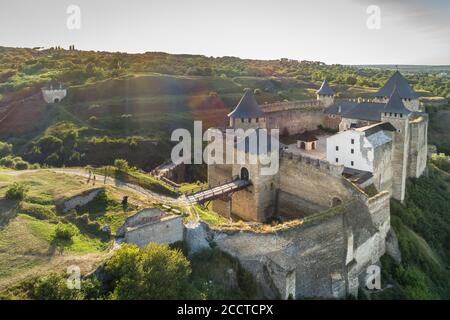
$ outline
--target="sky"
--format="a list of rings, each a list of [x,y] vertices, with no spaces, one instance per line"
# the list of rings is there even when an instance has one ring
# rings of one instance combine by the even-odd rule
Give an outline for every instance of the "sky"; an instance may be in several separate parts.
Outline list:
[[[210,56],[232,56],[255,59],[278,59],[283,58],[320,61],[330,64],[411,64],[450,65],[450,0],[228,0],[44,0],[0,0],[0,46],[27,47],[47,47],[59,45],[65,47],[74,44],[77,49],[136,53],[151,51],[175,53],[200,54]],[[70,5],[78,6],[80,15],[66,12]],[[369,6],[379,8],[379,15],[374,11],[367,12]],[[75,22],[80,21],[79,28],[73,28]],[[71,24],[72,28],[67,27],[68,19]]]

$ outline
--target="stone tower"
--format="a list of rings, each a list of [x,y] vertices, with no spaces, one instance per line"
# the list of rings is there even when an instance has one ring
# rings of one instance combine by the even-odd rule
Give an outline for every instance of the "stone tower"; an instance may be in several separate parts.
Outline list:
[[[243,96],[236,107],[232,112],[228,114],[230,121],[230,127],[234,128],[249,129],[266,128],[265,113],[261,109],[257,102],[253,93],[251,89],[246,89]]]
[[[419,96],[410,86],[407,81],[399,71],[396,71],[379,91],[374,94],[374,102],[386,103],[394,89],[396,87],[399,95],[405,107],[412,111],[420,111],[421,108],[419,100]]]
[[[393,174],[392,197],[403,202],[405,196],[406,180],[408,176],[408,162],[410,138],[410,134],[409,119],[411,114],[410,110],[406,108],[396,86],[395,86],[392,93],[381,114],[381,121],[390,123],[397,129],[393,136],[394,143],[393,144],[392,167]]]
[[[275,198],[278,181],[278,175],[261,175],[264,166],[259,160],[262,152],[267,155],[274,151],[278,157],[278,149],[270,144],[270,137],[266,131],[266,119],[251,90],[247,89],[235,109],[229,115],[231,128],[247,130],[245,138],[226,132],[222,133],[226,136],[224,144],[231,144],[234,151],[234,160],[232,164],[208,164],[208,181],[210,185],[219,184],[226,180],[237,178],[250,181],[251,185],[243,190],[213,201],[213,210],[228,218],[232,214],[245,220],[263,222],[275,212]],[[267,146],[261,150],[259,145],[268,142]],[[223,151],[229,150],[226,145]],[[245,159],[244,162],[238,159]]]
[[[334,92],[330,86],[327,80],[324,80],[319,90],[317,91],[316,92],[317,96],[317,100],[321,101],[323,104],[325,108],[326,108],[334,104]]]

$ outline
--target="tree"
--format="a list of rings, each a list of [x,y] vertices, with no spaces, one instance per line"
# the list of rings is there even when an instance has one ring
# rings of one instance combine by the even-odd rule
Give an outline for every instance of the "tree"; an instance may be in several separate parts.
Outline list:
[[[150,243],[147,247],[140,249],[135,246],[127,244],[118,249],[104,267],[107,278],[111,279],[112,298],[117,299],[179,299],[188,298],[191,291],[189,280],[191,272],[191,267],[189,262],[180,250],[171,249],[166,245]]]
[[[12,155],[12,145],[7,143],[3,142],[0,141],[0,158],[6,157],[7,156]]]
[[[60,152],[63,145],[63,141],[60,139],[56,137],[51,135],[48,135],[41,138],[37,141],[37,144],[41,152],[46,155],[49,155],[53,153],[58,153]]]
[[[355,85],[357,82],[357,78],[353,76],[347,76],[345,82],[347,83],[345,84],[351,85]]]

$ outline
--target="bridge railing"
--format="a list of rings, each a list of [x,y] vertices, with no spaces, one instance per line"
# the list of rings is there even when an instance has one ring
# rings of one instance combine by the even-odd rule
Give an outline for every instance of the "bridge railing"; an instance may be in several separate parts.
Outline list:
[[[239,179],[241,177],[238,175],[236,175],[232,177],[232,178],[221,181],[220,181],[214,185],[203,186],[196,188],[190,190],[186,192],[185,193],[186,196],[190,196],[197,193],[207,190],[215,188],[219,186],[227,184],[235,181]]]

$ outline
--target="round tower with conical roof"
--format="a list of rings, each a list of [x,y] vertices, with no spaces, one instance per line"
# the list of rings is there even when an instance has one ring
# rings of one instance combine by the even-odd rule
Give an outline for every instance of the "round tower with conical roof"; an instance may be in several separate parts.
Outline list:
[[[230,127],[236,128],[249,129],[266,128],[266,120],[265,113],[261,109],[257,102],[255,97],[251,89],[246,89],[243,96],[233,111],[228,114],[230,121]]]
[[[327,80],[324,80],[319,90],[316,91],[317,96],[317,100],[321,101],[323,103],[324,107],[328,107],[334,104],[334,96],[335,94],[333,90],[330,86]]]

